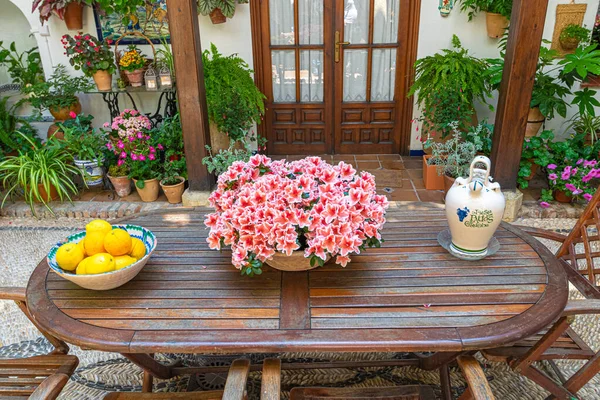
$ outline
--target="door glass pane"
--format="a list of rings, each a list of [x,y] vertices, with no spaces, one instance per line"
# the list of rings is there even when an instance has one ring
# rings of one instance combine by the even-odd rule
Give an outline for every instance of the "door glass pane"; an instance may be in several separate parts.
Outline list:
[[[369,37],[369,12],[370,0],[345,0],[344,19],[344,41],[354,44],[368,43]]]
[[[269,0],[270,26],[271,44],[276,45],[284,45],[295,44],[294,29],[294,0]]]
[[[301,102],[323,102],[323,51],[309,50],[300,52],[300,63],[301,67],[300,76]]]
[[[344,57],[343,102],[362,102],[366,101],[366,93],[368,54],[368,50],[344,50]]]
[[[374,49],[373,52],[372,68],[371,87],[371,101],[393,101],[394,99],[396,67],[396,49]]]
[[[323,44],[323,0],[298,0],[299,12],[299,40],[300,44]]]
[[[399,6],[400,0],[375,0],[374,6],[373,41],[375,43],[396,43],[398,40]]]
[[[272,58],[273,94],[274,103],[279,103],[296,102],[296,85],[295,56],[295,52],[292,50],[274,50],[271,52]]]

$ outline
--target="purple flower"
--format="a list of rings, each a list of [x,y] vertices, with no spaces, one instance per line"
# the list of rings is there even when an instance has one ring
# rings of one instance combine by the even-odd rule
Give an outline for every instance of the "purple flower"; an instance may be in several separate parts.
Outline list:
[[[120,139],[118,143],[117,142],[117,146],[119,149],[123,149],[125,146],[124,144]]]
[[[556,181],[558,179],[558,175],[556,173],[552,173],[548,175],[548,179],[553,180],[551,181]]]
[[[142,133],[140,132],[137,133],[137,138],[140,139],[144,138],[143,137]]]
[[[566,170],[562,172],[561,177],[562,180],[568,180],[570,177],[570,172],[567,172]]]
[[[140,156],[139,154],[139,159],[140,161],[144,161],[146,160],[146,156],[142,154]]]
[[[138,156],[134,153],[131,154],[131,159],[135,161],[139,160],[138,159]]]
[[[127,153],[123,151],[124,152],[121,152],[119,157],[122,159],[125,159],[127,157]]]
[[[165,148],[160,144],[158,144],[157,147],[159,150],[163,150]]]
[[[572,184],[569,183],[565,185],[566,186],[564,187],[572,192],[574,192],[578,189]]]
[[[149,154],[148,158],[150,159],[148,160],[155,160],[155,158],[156,158],[154,154]]]
[[[547,167],[547,169],[551,170],[555,170],[557,167],[557,165],[555,164],[549,164]]]
[[[595,167],[597,163],[597,160],[593,160],[589,161],[584,161],[584,167],[586,168],[591,167]]]
[[[584,192],[580,189],[577,189],[573,191],[573,195],[578,195]]]
[[[584,161],[584,159],[579,159],[576,164],[579,165],[583,163]]]
[[[150,153],[154,153],[155,152],[155,148],[153,146],[149,146],[149,149]]]
[[[108,142],[107,144],[106,142],[106,147],[110,150],[112,150],[113,146],[112,147],[112,143]]]
[[[122,166],[124,164],[124,160],[120,159],[121,160],[118,160],[117,164],[118,166]]]
[[[131,142],[135,141],[135,137],[134,136],[130,136],[129,139],[130,143]]]
[[[564,168],[564,172],[568,172],[570,175],[572,168],[571,166],[567,166]]]
[[[544,201],[540,202],[540,206],[543,208],[549,208],[550,206],[551,205],[547,202]]]
[[[593,196],[590,194],[589,193],[585,193],[583,196],[584,199],[588,202],[590,202],[592,200]]]

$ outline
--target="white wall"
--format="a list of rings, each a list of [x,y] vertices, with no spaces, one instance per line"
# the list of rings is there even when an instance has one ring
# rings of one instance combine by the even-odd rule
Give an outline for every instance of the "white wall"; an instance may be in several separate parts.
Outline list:
[[[457,5],[448,17],[441,17],[438,10],[438,1],[428,0],[422,0],[419,38],[418,59],[434,54],[445,48],[450,48],[452,35],[456,34],[461,40],[464,47],[468,49],[474,56],[482,58],[495,58],[499,56],[497,48],[498,40],[489,38],[486,33],[486,26],[485,15],[482,13],[476,16],[470,23],[466,14],[461,12]],[[566,4],[571,0],[550,0],[547,15],[543,38],[551,41],[556,17],[556,4]],[[583,23],[589,28],[593,27],[598,8],[599,0],[581,0],[577,3],[587,3],[588,7]],[[494,123],[495,112],[490,112],[486,105],[476,104],[477,113],[480,121],[487,118],[489,122]],[[413,123],[412,130],[411,149],[421,149],[421,144],[417,139],[420,134],[420,126],[417,132],[417,125]],[[557,134],[563,133],[561,127],[564,121],[558,117],[546,124],[546,129],[555,129]],[[421,116],[420,110],[415,105],[414,118]],[[490,103],[495,106],[497,102],[497,92]],[[575,110],[573,107],[568,116],[572,116]]]
[[[19,8],[8,0],[0,0],[0,10],[3,10],[0,14],[0,41],[2,41],[5,48],[9,48],[11,42],[15,42],[17,51],[21,52],[28,50],[37,45],[35,38],[30,35],[30,27],[26,17]],[[5,67],[0,66],[0,85],[11,82]]]

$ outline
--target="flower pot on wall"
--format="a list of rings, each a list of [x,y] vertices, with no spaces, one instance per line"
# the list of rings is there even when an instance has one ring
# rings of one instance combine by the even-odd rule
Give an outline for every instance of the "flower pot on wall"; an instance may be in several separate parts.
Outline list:
[[[226,17],[222,12],[220,8],[216,8],[209,14],[212,23],[215,24],[220,24],[225,23],[227,19]]]
[[[444,180],[443,176],[438,175],[437,170],[437,165],[428,165],[428,161],[432,156],[430,155],[423,155],[423,178],[426,190],[444,190]]]
[[[50,108],[49,110],[51,114],[55,119],[57,121],[64,121],[71,118],[69,113],[73,112],[80,115],[82,108],[78,98],[77,101],[67,108]]]
[[[498,38],[502,37],[505,33],[509,25],[510,20],[501,14],[486,12],[486,19],[487,33],[490,38]]]
[[[97,87],[98,91],[110,91],[112,88],[112,74],[105,70],[98,70],[93,74],[93,78]]]
[[[138,180],[133,179],[137,191],[142,201],[147,202],[151,202],[155,201],[158,197],[159,191],[159,183],[158,179],[144,180],[143,183],[143,188],[138,187]]]
[[[182,202],[182,195],[184,191],[185,187],[184,188],[185,180],[183,177],[176,177],[181,181],[174,185],[164,185],[162,180],[160,183],[160,185],[167,198],[168,202],[171,204],[177,204]]]
[[[119,177],[113,177],[108,174],[107,175],[116,192],[119,197],[124,197],[128,196],[131,192],[131,180],[127,176]]]
[[[559,39],[560,44],[563,50],[570,51],[571,51],[575,49],[579,46],[580,40],[576,38],[567,38],[563,39]]]
[[[128,80],[132,87],[140,87],[144,85],[144,76],[145,70],[143,69],[138,69],[133,71],[129,71],[125,70],[124,72]]]
[[[525,137],[533,137],[537,135],[543,124],[545,120],[545,118],[538,107],[533,107],[535,108],[530,108],[529,112]]]
[[[68,30],[83,30],[83,5],[78,2],[70,2],[66,7],[64,15],[64,20]]]

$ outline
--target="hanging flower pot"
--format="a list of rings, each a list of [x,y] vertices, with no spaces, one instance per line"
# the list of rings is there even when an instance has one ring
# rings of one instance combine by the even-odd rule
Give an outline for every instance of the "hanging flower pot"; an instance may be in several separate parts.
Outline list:
[[[533,137],[537,135],[543,124],[545,120],[545,118],[538,107],[530,108],[528,116],[526,132],[525,137]]]
[[[182,202],[182,195],[184,191],[185,178],[181,177],[176,177],[179,181],[178,183],[170,185],[165,184],[163,179],[160,183],[160,185],[167,198],[167,199],[170,204],[177,204]]]
[[[144,85],[144,76],[145,70],[143,69],[138,69],[133,71],[129,71],[125,70],[124,72],[131,86],[136,87],[140,87]]]
[[[563,50],[570,51],[575,49],[579,46],[580,40],[576,38],[568,37],[570,38],[560,38],[559,41],[561,46]]]
[[[509,25],[510,20],[501,14],[486,12],[486,19],[487,33],[490,38],[498,38],[502,37],[505,33]]]
[[[221,24],[226,22],[227,18],[222,12],[220,8],[215,8],[209,15],[211,20],[213,24]]]
[[[119,197],[124,197],[128,196],[131,192],[131,180],[126,176],[113,177],[109,173],[107,175],[116,192]]]
[[[158,179],[143,180],[141,181],[133,179],[137,191],[142,201],[147,202],[151,202],[155,201],[158,197],[159,191],[159,183]]]
[[[64,20],[68,30],[81,30],[83,27],[83,5],[77,1],[73,1],[66,6],[64,16]]]
[[[98,91],[110,91],[112,88],[112,75],[106,70],[98,70],[93,74],[93,78],[97,87]]]
[[[272,258],[264,262],[273,268],[282,271],[294,272],[307,271],[319,267],[319,265],[315,264],[311,266],[310,259],[305,257],[304,251],[294,251],[290,257],[284,253],[275,253]],[[325,261],[326,263],[331,257],[328,255]]]

